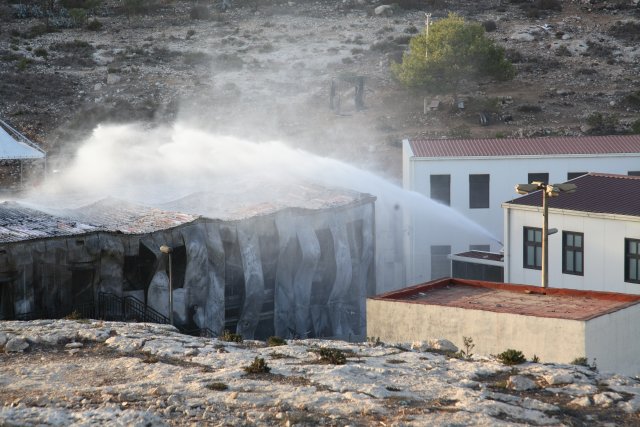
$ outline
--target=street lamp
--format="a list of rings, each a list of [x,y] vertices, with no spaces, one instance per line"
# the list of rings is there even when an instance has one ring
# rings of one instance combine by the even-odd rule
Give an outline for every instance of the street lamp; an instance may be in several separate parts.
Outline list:
[[[548,235],[558,232],[556,229],[549,230],[548,225],[548,197],[557,197],[561,193],[572,193],[576,191],[577,186],[571,183],[559,184],[546,184],[539,181],[535,181],[530,184],[517,184],[515,187],[516,192],[523,195],[542,190],[543,202],[543,217],[542,240],[542,263],[541,267],[542,273],[542,287],[547,289],[548,283]]]
[[[169,246],[163,245],[158,249],[163,253],[168,255],[168,263],[169,269],[168,273],[169,279],[169,321],[171,325],[175,324],[173,323],[173,306],[172,283],[172,259],[171,254],[173,249]]]

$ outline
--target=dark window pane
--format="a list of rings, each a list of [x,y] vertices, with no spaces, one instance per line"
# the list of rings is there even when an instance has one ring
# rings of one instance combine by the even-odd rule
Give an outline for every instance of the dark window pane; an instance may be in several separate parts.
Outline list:
[[[529,173],[528,176],[528,183],[536,182],[536,181],[545,183],[549,183],[549,174],[547,173]]]
[[[490,174],[478,174],[476,175],[469,175],[469,208],[489,208],[490,188]]]
[[[450,175],[430,175],[430,195],[431,199],[435,200],[448,206],[450,206]]]
[[[631,176],[640,176],[640,171],[628,171],[628,175]]]

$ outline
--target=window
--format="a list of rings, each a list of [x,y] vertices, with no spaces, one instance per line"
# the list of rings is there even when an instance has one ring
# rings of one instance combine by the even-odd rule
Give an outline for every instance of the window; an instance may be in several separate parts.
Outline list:
[[[469,175],[469,206],[471,209],[478,208],[489,208],[489,201],[490,187],[489,189],[490,178],[490,174],[478,174],[476,175]]]
[[[537,269],[541,269],[542,263],[542,230],[539,228],[523,227],[524,234],[523,239],[523,264],[524,268]]]
[[[450,206],[450,175],[430,175],[430,195],[431,199],[435,200],[448,206]]]
[[[542,182],[546,184],[549,183],[549,173],[529,173],[528,176],[528,183],[537,182]]]
[[[584,238],[583,233],[563,232],[563,273],[568,274],[583,275]]]
[[[446,277],[450,277],[450,261],[447,256],[451,253],[451,246],[447,245],[436,245],[431,247],[431,279],[436,279]]]
[[[625,282],[640,283],[640,239],[631,239],[627,238],[625,241]]]
[[[567,180],[570,180],[587,174],[587,172],[568,172],[567,176]]]
[[[640,171],[628,171],[628,176],[640,176]]]
[[[470,250],[473,251],[478,251],[489,252],[490,250],[490,245],[482,244],[475,244],[477,245],[472,244],[471,246],[470,244]]]

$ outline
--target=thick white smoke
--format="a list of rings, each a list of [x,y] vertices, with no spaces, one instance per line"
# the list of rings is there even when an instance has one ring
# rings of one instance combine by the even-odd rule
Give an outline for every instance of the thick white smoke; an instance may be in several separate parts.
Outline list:
[[[198,192],[212,192],[221,203],[278,203],[279,198],[286,198],[281,189],[296,183],[310,183],[332,188],[344,188],[376,196],[376,222],[379,253],[388,244],[397,248],[403,234],[408,232],[403,225],[403,219],[410,215],[416,215],[428,219],[435,232],[457,233],[496,240],[486,230],[454,210],[417,193],[406,191],[378,176],[340,161],[311,154],[276,141],[257,143],[230,136],[217,135],[181,124],[176,124],[170,127],[147,129],[135,125],[99,126],[80,148],[75,159],[61,172],[49,178],[45,184],[30,194],[25,201],[42,209],[78,207],[109,197],[162,208],[164,204]]]

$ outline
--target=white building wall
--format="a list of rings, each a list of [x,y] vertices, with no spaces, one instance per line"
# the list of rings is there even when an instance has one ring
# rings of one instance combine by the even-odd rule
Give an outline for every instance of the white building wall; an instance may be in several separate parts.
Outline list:
[[[624,238],[640,238],[640,217],[629,217],[580,213],[550,209],[549,228],[558,228],[558,233],[549,236],[549,286],[559,288],[640,294],[640,284],[624,282]],[[505,207],[505,233],[509,241],[505,245],[505,282],[512,283],[536,285],[541,284],[541,270],[523,268],[523,226],[542,228],[542,208],[519,206]],[[580,232],[584,234],[584,275],[563,274],[562,269],[562,231]]]
[[[594,361],[601,372],[615,372],[627,375],[640,375],[640,340],[638,340],[638,321],[640,317],[640,305],[636,305],[588,321],[586,327],[586,357],[591,365]]]
[[[489,244],[492,251],[499,251],[502,247],[504,227],[501,203],[518,197],[514,190],[515,184],[527,182],[529,173],[549,173],[549,182],[554,183],[565,182],[569,172],[597,172],[623,174],[640,169],[640,156],[619,155],[540,157],[519,157],[497,158],[490,157],[472,158],[420,158],[410,157],[412,153],[408,141],[403,141],[403,184],[405,189],[416,191],[430,198],[430,174],[447,174],[451,176],[451,207],[487,230],[488,234],[474,232],[471,227],[462,226],[457,230],[434,230],[429,221],[423,218],[408,217],[408,231],[406,248],[408,252],[407,275],[407,284],[420,283],[431,279],[430,262],[430,245],[452,245],[452,253],[468,251],[470,245]],[[469,174],[490,174],[490,207],[485,209],[469,209]],[[488,235],[493,235],[496,239],[491,239]]]

